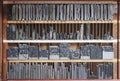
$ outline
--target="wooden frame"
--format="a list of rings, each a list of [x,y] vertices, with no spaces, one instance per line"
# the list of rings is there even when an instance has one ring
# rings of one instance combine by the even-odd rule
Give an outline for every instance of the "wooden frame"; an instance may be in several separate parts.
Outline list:
[[[0,81],[2,81],[2,48],[3,50],[2,45],[2,1],[0,1],[0,13],[1,11],[0,16]]]
[[[117,22],[118,18],[118,15],[117,17],[118,13],[117,15],[114,15],[114,17],[113,21],[96,21],[98,22],[94,21],[81,21],[77,22],[71,21],[63,21],[65,22],[57,21],[7,21],[6,14],[5,15],[6,11],[6,4],[10,4],[25,3],[32,3],[30,2],[36,3],[50,3],[48,2],[57,3],[61,3],[62,0],[49,0],[49,2],[46,0],[47,1],[41,0],[38,2],[38,0],[33,1],[31,0],[24,0],[26,1],[22,0],[3,0],[3,4],[3,8],[2,8],[2,4],[0,4],[0,12],[1,12],[4,7],[4,13],[3,20],[2,19],[2,14],[3,13],[0,13],[0,80],[1,81],[7,81],[6,75],[7,69],[7,62],[8,62],[6,58],[6,49],[4,48],[7,48],[9,42],[5,42],[1,40],[5,39],[3,40],[6,40],[6,27],[7,23],[12,24],[12,23],[15,24],[19,23],[21,24],[32,23],[36,24],[41,23],[50,23],[54,24],[59,23],[59,24],[64,23],[113,23],[113,28],[114,26],[113,32],[114,34],[113,38],[118,38],[118,42],[113,42],[113,46],[115,50],[114,51],[115,54],[113,62],[114,62],[114,77],[112,78],[117,79],[119,78],[120,80],[120,69],[119,71],[120,66],[120,46],[119,48],[120,44],[120,32],[119,34],[115,32],[119,32],[120,30],[120,28],[119,29],[118,26],[119,24],[119,28],[120,26],[120,21],[118,21]],[[110,3],[108,2],[115,4],[117,3],[117,0],[99,0],[100,1],[102,2],[97,2],[101,4],[101,3],[105,4],[106,3]],[[89,0],[86,1],[82,0],[74,0],[77,2],[84,3],[88,2],[86,3],[91,3],[91,1],[94,1],[95,4],[98,0]],[[90,62],[112,62],[112,60],[90,60]],[[31,60],[22,61],[24,60],[20,61],[10,60],[10,62],[41,62],[39,61],[34,61],[36,60],[30,61]],[[62,2],[67,3],[69,2],[67,1],[72,1],[69,3],[75,3],[74,1],[70,0],[66,0]],[[118,10],[119,12],[119,20],[120,20],[120,1],[119,3]],[[3,74],[3,80],[2,79],[2,64],[4,69]],[[65,62],[72,62],[73,60],[64,60],[66,61],[62,60]],[[76,62],[82,62],[82,60],[74,60]],[[26,80],[13,80],[16,81],[28,81]],[[60,60],[56,60],[56,62],[62,62]],[[48,62],[48,60],[44,60],[43,62]],[[55,62],[55,61],[50,60],[52,61],[49,62]],[[63,81],[68,81],[66,80],[60,80]],[[7,80],[9,81],[14,81],[12,80]],[[3,31],[4,34],[2,35],[2,33]],[[5,38],[2,39],[2,36]],[[75,80],[73,81],[77,81],[79,80]],[[4,28],[4,29],[1,28],[5,27]],[[38,80],[40,81],[42,81],[42,80]],[[46,81],[48,80],[43,80],[45,81]],[[87,62],[89,61],[84,61]],[[36,81],[37,81],[37,80],[33,80]],[[3,23],[1,22],[3,21]],[[119,51],[117,51],[118,49]],[[57,81],[56,79],[55,81]],[[71,81],[70,79],[69,81]],[[100,81],[99,79],[98,81]]]

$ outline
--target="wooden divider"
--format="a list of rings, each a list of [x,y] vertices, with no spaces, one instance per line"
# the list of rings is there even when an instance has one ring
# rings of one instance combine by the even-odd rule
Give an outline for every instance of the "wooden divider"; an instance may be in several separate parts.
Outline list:
[[[0,3],[0,81],[2,81],[2,0]]]

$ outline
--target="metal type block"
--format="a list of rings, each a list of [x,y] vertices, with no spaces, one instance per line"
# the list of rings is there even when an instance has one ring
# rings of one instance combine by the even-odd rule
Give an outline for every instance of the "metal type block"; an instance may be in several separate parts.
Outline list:
[[[29,46],[28,50],[29,48],[29,59],[38,59],[39,50],[37,46]]]
[[[60,4],[60,20],[63,20],[63,4]]]
[[[101,13],[100,11],[101,15],[100,13],[101,17],[100,15],[101,19],[99,20],[103,20],[103,15],[104,11],[103,8],[103,4],[100,5],[101,9]]]
[[[28,53],[29,55],[28,49],[28,45],[26,44],[19,44],[19,59],[28,59]]]
[[[7,25],[7,39],[10,40],[15,40],[16,39],[16,35],[15,32],[16,34],[15,27],[16,29],[15,25],[10,24],[12,25]]]
[[[106,32],[104,35],[104,40],[111,40],[112,39],[112,35],[111,37],[110,32]]]
[[[65,20],[70,20],[70,6],[71,5],[67,4],[67,19]]]
[[[22,6],[22,20],[25,20],[25,14],[26,16],[25,9],[25,4],[22,4],[21,8]]]
[[[67,16],[67,5],[65,3],[63,6],[63,20],[66,20]]]
[[[72,52],[71,57],[71,59],[80,59],[80,50],[78,48],[77,50]]]
[[[18,47],[11,47],[13,48],[8,48],[7,51],[7,59],[18,59]]]
[[[78,4],[76,4],[76,20],[80,20],[80,5]],[[82,15],[82,14],[81,13],[81,15]]]
[[[86,35],[87,40],[90,40],[90,33],[91,29],[90,28],[90,24],[87,24]]]
[[[35,5],[31,5],[32,9],[32,20],[35,20],[36,18],[35,11],[36,13]]]
[[[85,25],[81,24],[80,27],[80,40],[83,40],[84,28],[83,26]]]
[[[53,11],[52,18],[53,16],[52,20],[55,20],[55,16],[56,18],[55,14],[56,10],[55,12],[56,7],[55,9],[55,4],[53,4]],[[49,13],[48,12],[48,14],[49,14]]]
[[[35,33],[36,33],[35,27],[32,27],[32,38],[34,41],[36,37]]]
[[[50,37],[49,35],[51,41],[52,38],[53,40],[53,27],[51,25],[49,33]]]
[[[45,40],[45,29],[43,27],[42,32],[42,39]]]
[[[103,50],[103,59],[113,59],[114,57],[113,47],[111,46],[102,46]]]
[[[55,39],[57,38],[56,31],[53,31],[53,40],[57,40]]]
[[[31,4],[30,7],[30,15],[29,19],[32,20],[33,20],[33,8]]]
[[[45,20],[48,20],[48,15],[49,17],[48,12],[48,6],[49,8],[48,4],[45,4],[44,7],[45,13],[44,17],[45,15]],[[52,17],[53,19],[52,14],[54,12],[50,13],[51,15],[51,19]],[[50,7],[51,9],[49,10],[54,11],[52,10],[52,6]]]
[[[39,20],[40,20],[44,19],[42,18],[43,16],[43,9],[42,11],[43,7],[42,5],[39,5],[39,12],[38,17],[39,15]]]
[[[73,14],[74,10],[73,12],[73,4],[70,4],[70,20],[73,20],[73,16],[74,18]]]
[[[15,15],[15,20],[19,20],[19,5],[17,3],[15,6],[15,14],[14,17]]]
[[[93,5],[95,4],[90,4],[90,12],[91,10],[90,15],[90,20],[94,20],[94,6]]]
[[[39,10],[39,5],[35,5],[36,13],[35,11],[36,15],[35,19],[36,18],[35,20],[40,20],[39,17],[39,13],[40,15]]]
[[[25,20],[29,20],[29,7],[28,9],[29,5],[25,5],[25,14],[26,12],[25,16]]]
[[[57,12],[56,13],[56,20],[60,20],[60,5],[58,3],[56,6],[57,11],[56,9]]]
[[[69,50],[70,45],[67,43],[60,43],[59,50],[60,48],[60,59],[69,59],[70,53],[70,48]]]
[[[80,19],[78,20],[82,19],[80,20],[84,20],[84,5],[82,4],[80,4],[81,12],[80,11],[81,15],[81,19],[79,16]]]
[[[18,20],[22,20],[22,7],[20,3],[18,6],[19,10],[18,8],[19,14]]]
[[[14,4],[12,7],[12,20],[13,20],[17,19],[15,18],[16,16],[15,17],[16,13],[16,6]]]
[[[59,47],[57,46],[49,46],[49,51],[51,56],[51,54],[55,55],[59,55]]]
[[[80,49],[81,55],[81,59],[90,59],[90,50],[88,45],[84,45],[86,46],[81,46]]]
[[[49,55],[49,51],[45,49],[41,49],[43,50],[40,50],[39,55],[39,59],[48,59]]]

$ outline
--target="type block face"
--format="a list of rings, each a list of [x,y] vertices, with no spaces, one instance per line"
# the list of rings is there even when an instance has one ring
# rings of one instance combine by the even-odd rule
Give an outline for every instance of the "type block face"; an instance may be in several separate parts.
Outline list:
[[[49,54],[48,50],[44,49],[42,49],[39,53],[39,59],[48,59],[49,55]]]
[[[37,46],[29,46],[29,59],[38,59],[39,50]]]
[[[20,44],[19,47],[19,59],[28,59],[29,57],[29,56],[28,53],[29,55],[28,49],[28,45],[26,44],[22,44],[24,45]]]
[[[69,44],[67,43],[61,43],[59,47],[60,51],[60,59],[69,59],[70,55],[70,53]]]
[[[50,57],[48,58],[53,59],[59,59],[59,47],[57,46],[49,46]]]
[[[90,48],[91,52],[90,53],[90,58],[93,59],[102,59],[102,51],[103,51],[102,47],[98,46],[91,45]]]
[[[103,59],[113,59],[114,58],[114,54],[113,49],[111,46],[105,46],[101,47],[103,48]]]
[[[80,59],[81,55],[80,53],[80,49],[75,50],[77,51],[73,51],[69,52],[71,53],[71,59]]]
[[[81,46],[80,50],[81,48],[81,59],[90,59],[90,50],[88,45],[84,46]]]
[[[16,30],[15,25],[7,25],[7,39],[10,40],[15,40],[16,38],[16,32],[15,34]]]
[[[18,59],[18,47],[13,47],[8,49],[7,50],[7,59]]]

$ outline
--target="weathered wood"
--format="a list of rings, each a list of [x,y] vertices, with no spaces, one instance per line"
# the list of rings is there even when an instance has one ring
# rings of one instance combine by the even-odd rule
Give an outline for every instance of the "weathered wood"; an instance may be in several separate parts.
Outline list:
[[[119,34],[119,39],[118,37],[119,41],[118,44],[119,42],[118,50],[118,54],[119,52],[118,57],[119,61],[118,66],[119,64],[118,69],[119,67],[118,72],[119,72],[118,75],[119,80],[120,78],[120,22],[119,23],[118,32],[119,32],[118,36]],[[120,21],[120,6],[120,2],[119,0],[118,9],[118,14],[119,12],[118,17],[118,21]]]
[[[114,64],[113,68],[114,66],[113,73],[113,78],[116,79],[117,79],[117,75],[118,71],[117,63],[116,62],[112,63]],[[117,23],[113,23],[113,39],[117,39],[117,35],[118,37],[117,32]],[[117,51],[117,43],[113,43],[114,55],[114,59],[117,59],[118,54]],[[116,14],[114,15],[113,16],[113,20],[117,20],[117,14]]]
[[[0,2],[0,81],[2,81],[2,2]]]
[[[86,4],[91,3],[91,1],[93,1],[95,3],[99,4],[104,3],[102,4],[109,3],[116,3],[117,0],[87,0],[88,1],[82,0],[73,0],[75,1],[71,0],[33,0],[35,1],[31,0],[4,0],[3,3],[4,4],[10,4],[23,3],[38,3],[36,4],[41,3],[88,3]]]
[[[6,50],[8,46],[8,44],[6,43],[4,44],[3,42],[3,53],[2,51],[3,57],[3,81],[7,81],[7,65],[6,54]],[[7,20],[7,5],[3,5],[3,14],[4,12],[3,17],[3,39],[6,39],[6,34],[7,22],[6,24]]]

